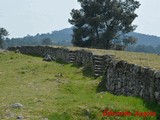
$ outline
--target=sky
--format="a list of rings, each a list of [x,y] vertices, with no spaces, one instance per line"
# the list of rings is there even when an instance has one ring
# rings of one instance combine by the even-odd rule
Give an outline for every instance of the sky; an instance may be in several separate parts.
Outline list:
[[[2,27],[6,29],[10,33],[9,38],[16,37],[23,37],[27,35],[35,35],[38,33],[50,33],[55,30],[60,30],[62,29],[71,27],[71,23],[68,23],[68,18],[71,18],[70,13],[73,8],[75,9],[79,9],[80,7],[79,3],[75,0],[0,0],[0,28]],[[140,8],[135,12],[139,15],[138,16],[133,23],[134,24],[138,26],[136,30],[134,31],[137,32],[152,35],[160,36],[160,14],[158,13],[160,10],[160,0],[138,0],[141,4]]]

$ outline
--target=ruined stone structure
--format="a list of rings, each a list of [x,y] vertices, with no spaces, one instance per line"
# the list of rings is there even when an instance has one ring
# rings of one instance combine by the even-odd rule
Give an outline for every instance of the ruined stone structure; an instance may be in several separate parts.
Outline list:
[[[112,56],[108,55],[101,55],[103,56],[93,54],[91,51],[81,50],[72,50],[65,48],[60,48],[45,46],[26,46],[22,47],[12,47],[7,50],[14,51],[19,50],[21,53],[30,55],[39,56],[43,56],[43,54],[47,53],[53,56],[57,59],[60,59],[66,62],[70,63],[74,63],[80,65],[85,65],[89,63],[90,63],[92,68],[94,72],[95,77],[97,77],[103,75],[103,79],[101,83],[101,85],[105,87],[105,90],[117,95],[135,96],[140,97],[146,100],[155,101],[159,104],[160,104],[160,71],[156,71],[149,68],[142,67],[134,64],[130,64],[125,61],[119,60],[115,60]]]

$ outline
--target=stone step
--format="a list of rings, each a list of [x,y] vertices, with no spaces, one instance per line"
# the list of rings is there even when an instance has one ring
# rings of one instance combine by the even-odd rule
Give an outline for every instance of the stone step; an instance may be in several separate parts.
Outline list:
[[[103,61],[101,61],[95,60],[94,63],[103,63]]]
[[[94,74],[95,77],[97,77],[101,76],[101,74]]]
[[[75,57],[73,58],[77,57],[74,55],[70,55],[67,57],[71,58],[69,57]]]
[[[70,58],[76,58],[74,57],[67,57]]]
[[[75,58],[71,57],[73,58],[69,58],[69,60],[75,60]]]
[[[75,53],[69,53],[69,55],[75,55]]]
[[[94,65],[94,68],[105,68],[104,65]]]
[[[95,70],[104,70],[104,68],[100,68],[96,67],[96,68],[93,69]]]
[[[74,63],[74,61],[69,61],[69,63]]]
[[[94,68],[95,72],[97,70],[104,71],[104,69],[100,68]]]
[[[97,73],[102,74],[104,72],[100,70],[94,70],[94,73]]]
[[[100,66],[104,65],[104,63],[99,61],[94,62],[95,65],[102,65]]]
[[[101,57],[94,57],[94,61],[95,60],[103,61],[105,59]]]
[[[102,72],[104,71],[101,70],[94,70],[94,72],[99,72],[97,73]]]

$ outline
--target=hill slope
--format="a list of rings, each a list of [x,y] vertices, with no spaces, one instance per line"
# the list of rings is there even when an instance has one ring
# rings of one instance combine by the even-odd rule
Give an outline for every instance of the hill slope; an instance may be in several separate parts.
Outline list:
[[[6,41],[8,45],[8,47],[17,46],[35,45],[41,45],[43,39],[46,38],[50,38],[54,46],[55,45],[60,45],[67,46],[71,46],[71,42],[72,36],[71,37],[72,31],[72,29],[68,28],[58,31],[54,31],[51,33],[42,34],[38,34],[34,36],[31,36],[29,35],[25,37],[21,38],[17,38],[7,39]]]
[[[58,45],[69,46],[71,45],[71,41],[73,32],[72,33],[72,28],[65,28],[65,29],[58,31],[54,31],[51,33],[42,34],[38,34],[34,36],[27,36],[23,38],[12,38],[11,40],[7,40],[8,45],[10,46],[14,46],[31,45],[40,45],[42,41],[42,39],[46,38],[50,38],[52,40],[53,44]],[[136,45],[144,45],[148,46],[150,45],[154,47],[158,45],[160,45],[160,37],[148,35],[147,35],[133,32],[128,35],[130,35],[136,37],[138,40]]]
[[[139,33],[133,32],[128,35],[130,35],[136,37],[138,40],[136,45],[141,45],[150,46],[157,47],[155,46],[160,45],[160,37],[149,35]]]

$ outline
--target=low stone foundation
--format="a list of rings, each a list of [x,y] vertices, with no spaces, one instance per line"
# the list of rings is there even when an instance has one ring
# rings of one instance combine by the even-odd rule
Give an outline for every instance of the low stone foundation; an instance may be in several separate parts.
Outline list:
[[[112,56],[108,55],[104,55],[102,56],[98,55],[94,55],[91,51],[81,50],[71,50],[66,48],[62,48],[45,46],[25,46],[21,47],[14,47],[8,48],[8,50],[13,51],[19,50],[21,53],[31,55],[37,56],[41,56],[41,57],[46,53],[47,53],[53,56],[57,59],[62,59],[64,62],[73,63],[80,65],[85,65],[89,63],[91,64],[94,71],[95,78],[96,77],[103,75],[102,85],[105,86],[105,90],[117,95],[135,96],[140,97],[146,100],[155,101],[159,104],[160,104],[160,71],[156,71],[149,68],[142,67],[134,64],[130,64],[125,61],[119,61],[115,60]]]

